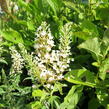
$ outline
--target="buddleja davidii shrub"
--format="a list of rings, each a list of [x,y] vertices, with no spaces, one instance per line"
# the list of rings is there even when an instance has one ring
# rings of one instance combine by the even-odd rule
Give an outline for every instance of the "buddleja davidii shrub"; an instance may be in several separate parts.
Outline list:
[[[55,83],[55,81],[60,80],[64,79],[63,72],[68,71],[69,67],[69,64],[71,59],[69,57],[71,53],[70,52],[70,48],[69,43],[70,45],[70,39],[71,33],[70,31],[71,27],[71,23],[65,25],[61,30],[60,36],[60,40],[59,49],[57,50],[54,49],[55,45],[56,46],[54,42],[53,37],[50,30],[48,24],[47,26],[46,22],[43,22],[39,28],[38,28],[36,32],[35,45],[34,43],[35,52],[34,52],[31,54],[30,55],[22,44],[19,44],[20,50],[21,48],[21,53],[24,60],[27,65],[29,70],[29,74],[31,75],[31,74],[35,76],[36,77],[38,77],[41,82],[42,83],[46,86],[50,88],[52,86],[49,84]]]
[[[36,32],[36,36],[34,43],[34,47],[35,51],[31,53],[28,52],[23,44],[20,44],[18,45],[20,49],[20,53],[18,53],[14,46],[10,48],[12,57],[13,59],[12,71],[21,73],[23,66],[26,66],[29,75],[33,78],[35,78],[32,80],[37,81],[33,85],[33,93],[35,91],[35,95],[32,96],[37,96],[38,91],[36,91],[34,90],[37,86],[39,82],[39,85],[43,86],[44,89],[46,89],[46,93],[44,98],[52,93],[53,95],[53,91],[57,91],[59,90],[62,94],[62,87],[65,86],[58,82],[64,80],[64,73],[69,71],[70,67],[69,64],[71,60],[70,55],[71,55],[70,48],[70,37],[72,34],[71,29],[72,23],[68,23],[63,26],[60,31],[60,34],[59,45],[58,49],[55,49],[56,47],[52,34],[49,27],[46,22],[43,22],[39,27]],[[57,89],[56,87],[61,87]],[[48,91],[50,91],[49,94],[48,93],[47,95]],[[42,92],[41,90],[38,92]],[[56,88],[55,90],[53,89]],[[56,85],[57,84],[59,85]]]

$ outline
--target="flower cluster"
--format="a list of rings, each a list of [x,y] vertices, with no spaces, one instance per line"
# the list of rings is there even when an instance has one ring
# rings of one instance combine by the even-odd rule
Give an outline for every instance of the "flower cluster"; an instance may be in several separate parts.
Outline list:
[[[70,51],[70,45],[69,47],[70,42],[70,38],[71,34],[70,30],[71,28],[71,24],[66,24],[62,29],[60,36],[60,43],[59,48],[58,50],[54,50],[53,47],[55,46],[54,44],[53,37],[50,30],[48,24],[47,26],[46,22],[43,22],[39,28],[38,28],[36,33],[37,37],[35,39],[35,45],[34,45],[36,57],[35,55],[34,60],[34,64],[35,62],[38,67],[40,72],[40,78],[42,82],[46,84],[45,86],[49,88],[51,88],[53,83],[59,80],[62,80],[64,78],[63,74],[67,69],[68,71],[70,60],[69,55],[71,54]]]
[[[35,37],[35,43],[34,47],[36,50],[36,54],[37,52],[38,57],[42,58],[48,53],[49,53],[54,45],[53,37],[49,28],[49,26],[47,26],[46,22],[43,22],[39,28],[38,28],[36,33],[37,37],[36,39]]]
[[[36,62],[34,62],[33,57],[33,55],[28,53],[24,45],[20,43],[18,45],[21,51],[22,56],[24,60],[26,67],[28,70],[30,75],[34,75],[35,77],[39,77],[39,72]]]
[[[19,52],[18,54],[18,52],[15,47],[16,46],[12,46],[11,48],[10,46],[11,53],[11,57],[13,60],[12,59],[13,64],[12,65],[12,69],[11,74],[17,72],[17,73],[21,73],[22,71],[22,69],[24,65],[24,60],[20,54]]]
[[[21,72],[22,66],[23,68],[24,60],[26,66],[29,71],[29,74],[35,76],[33,77],[37,77],[38,81],[40,81],[45,87],[49,88],[53,88],[53,84],[57,81],[61,80],[64,78],[64,74],[63,73],[69,70],[69,64],[71,60],[70,57],[71,53],[70,51],[70,47],[71,25],[72,25],[71,23],[67,23],[64,27],[61,28],[60,36],[60,40],[59,49],[53,49],[55,48],[55,44],[53,38],[53,37],[49,28],[49,24],[48,26],[46,22],[43,22],[39,27],[36,32],[35,45],[34,43],[35,52],[30,54],[28,53],[23,44],[20,44],[18,45],[21,51],[22,57],[21,56],[16,50],[14,47],[11,47],[10,49],[12,53],[13,63],[13,65],[12,66],[15,72]],[[22,58],[23,56],[23,60]]]

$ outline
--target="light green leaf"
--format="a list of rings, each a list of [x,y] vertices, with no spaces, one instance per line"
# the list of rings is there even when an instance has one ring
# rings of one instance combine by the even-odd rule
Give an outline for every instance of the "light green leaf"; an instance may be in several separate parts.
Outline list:
[[[87,39],[95,37],[98,37],[99,35],[97,28],[98,27],[91,22],[92,21],[84,20],[80,26],[80,29],[81,27],[83,34],[84,32],[84,37]]]
[[[98,67],[100,67],[100,64],[97,62],[93,62],[92,65]]]
[[[39,89],[36,89],[38,90],[34,90],[32,93],[32,96],[35,97],[42,97],[45,93],[45,92]]]
[[[93,58],[99,62],[100,60],[100,58],[101,60],[103,56],[102,56],[100,48],[100,43],[98,39],[99,38],[95,38],[87,40],[78,46],[80,48],[86,49],[86,50],[92,54]]]
[[[64,102],[60,105],[60,109],[75,109],[76,106],[79,101],[79,100],[82,95],[82,93],[83,87],[82,87],[79,85],[76,85],[72,86],[72,87],[65,98],[64,97]]]
[[[99,69],[99,76],[103,81],[105,79],[106,75],[106,71],[109,70],[109,58],[105,59],[104,62],[103,60]]]
[[[101,20],[105,21],[105,23],[108,27],[109,18],[108,14],[109,10],[109,3],[108,2],[104,3],[101,3],[96,9],[96,18],[95,16],[96,20]]]
[[[35,30],[35,29],[34,25],[32,21],[28,21],[27,24],[29,30]]]
[[[68,77],[70,78],[66,78],[67,81],[71,83],[77,84],[85,86],[94,87],[96,86],[96,84],[88,82],[78,81],[80,80],[73,80],[75,79]]]
[[[42,107],[42,105],[40,101],[36,101],[32,102],[29,104],[32,109],[41,109]]]
[[[8,31],[0,31],[0,33],[5,39],[14,43],[23,43],[23,40],[21,35],[19,35],[21,34],[14,30],[10,30]]]
[[[68,85],[64,84],[57,82],[59,83],[55,83],[54,87],[51,93],[53,94],[55,92],[59,91],[61,95],[62,93],[63,95],[62,88],[67,86]]]
[[[109,49],[109,29],[106,29],[104,33],[103,40],[102,38],[102,43],[101,47],[102,53],[104,57],[105,59],[105,57],[108,53]]]
[[[55,104],[58,108],[59,109],[60,109],[59,106],[60,102],[59,101],[59,97],[57,96],[50,96],[49,100],[48,101],[51,105],[51,107],[54,107]]]
[[[94,72],[91,72],[86,69],[76,69],[78,70],[73,70],[65,75],[65,79],[69,82],[75,84],[83,85],[84,86],[95,87],[96,86],[95,82],[94,78],[95,80],[95,77],[93,73]],[[84,77],[85,80],[83,80]]]
[[[78,9],[76,4],[71,1],[64,1],[64,4],[69,7],[73,9],[77,12],[80,13],[80,10]]]
[[[6,62],[7,61],[2,58],[0,58],[0,63],[9,64]]]
[[[4,94],[5,92],[2,87],[1,89],[0,87],[0,95]]]
[[[46,0],[54,12],[55,15],[57,15],[56,11],[55,2],[57,0]]]
[[[88,40],[91,36],[90,37],[89,33],[81,31],[76,32],[72,33],[77,37],[84,40]]]

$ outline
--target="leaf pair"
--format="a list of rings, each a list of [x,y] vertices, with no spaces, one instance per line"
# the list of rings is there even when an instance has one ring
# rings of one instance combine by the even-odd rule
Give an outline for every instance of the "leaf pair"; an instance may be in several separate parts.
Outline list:
[[[104,36],[103,40],[101,40],[96,37],[97,38],[94,38],[87,40],[81,44],[80,43],[79,48],[81,48],[86,49],[90,54],[91,52],[92,57],[98,62],[96,62],[96,66],[99,67],[99,77],[103,80],[104,80],[106,76],[106,72],[109,68],[109,57],[107,57],[107,56],[109,49],[109,39],[105,37]],[[95,64],[94,62],[93,65]]]

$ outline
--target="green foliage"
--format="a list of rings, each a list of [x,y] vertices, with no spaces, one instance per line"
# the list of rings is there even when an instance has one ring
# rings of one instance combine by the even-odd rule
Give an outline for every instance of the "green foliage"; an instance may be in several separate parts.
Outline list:
[[[84,40],[87,40],[94,37],[98,37],[99,35],[96,25],[95,25],[91,22],[87,20],[84,20],[80,25],[80,27],[81,31],[77,32],[76,32],[73,34],[80,38]]]
[[[109,15],[108,17],[109,9],[109,0],[9,0],[10,3],[6,2],[9,10],[9,12],[5,11],[0,0],[0,109],[96,109],[109,108],[109,45]],[[55,46],[53,46],[52,50],[57,50],[61,47],[61,51],[64,49],[70,49],[66,47],[63,48],[68,40],[65,40],[67,35],[70,40],[71,51],[70,58],[75,60],[69,63],[69,69],[66,69],[61,79],[53,83],[51,81],[46,88],[46,84],[40,76],[41,71],[38,67],[34,62],[36,54],[35,53],[35,49],[33,46],[35,42],[34,40],[37,36],[35,34],[37,29],[44,20],[50,25],[51,32],[54,38]],[[19,69],[19,62],[23,62],[22,67],[20,67],[21,72],[16,72],[12,73],[13,67],[13,58],[19,59],[19,57],[24,60],[16,61],[14,67]],[[62,29],[66,23],[72,24],[71,29],[67,27],[70,31],[66,33],[67,29]],[[14,56],[10,50],[10,46],[15,46],[16,50],[13,50],[17,55]],[[54,65],[49,64],[45,64],[50,70]],[[62,46],[58,44],[62,42],[59,39],[63,38]],[[50,84],[54,87],[48,88]],[[43,44],[45,42],[39,42]],[[60,55],[60,61],[62,58]],[[44,81],[48,81],[48,78]]]
[[[76,106],[79,100],[82,95],[82,91],[83,87],[78,85],[74,85],[76,86],[72,86],[72,87],[64,99],[64,102],[60,105],[60,109],[75,109]]]
[[[95,78],[94,74],[92,73],[94,72],[91,72],[85,69],[76,69],[78,70],[74,70],[70,72],[66,75],[66,80],[72,83],[82,85],[84,86],[95,87],[95,85],[96,85],[94,80]],[[83,80],[82,81],[82,79],[83,79]],[[84,79],[85,79],[85,80],[84,81]]]
[[[79,45],[79,48],[83,48],[90,52],[92,54],[93,58],[99,62],[100,58],[101,60],[102,55],[99,53],[101,52],[100,49],[100,43],[98,39],[99,38],[94,38],[92,39],[86,40],[85,42]]]
[[[21,34],[14,30],[10,30],[8,31],[2,31],[1,34],[5,39],[14,43],[23,43],[23,40],[21,35],[19,35]]]

